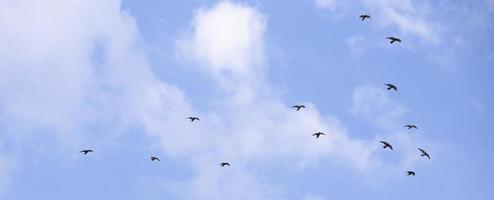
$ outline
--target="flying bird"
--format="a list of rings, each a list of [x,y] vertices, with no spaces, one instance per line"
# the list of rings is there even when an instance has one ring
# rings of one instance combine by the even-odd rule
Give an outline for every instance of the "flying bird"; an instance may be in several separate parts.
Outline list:
[[[405,174],[406,172],[407,176],[415,176],[415,172],[413,171],[406,171]]]
[[[86,150],[81,150],[80,153],[83,153],[85,155],[90,152],[93,152],[93,150],[88,149]]]
[[[157,160],[159,163],[160,159],[159,158],[152,156],[151,155],[150,160],[153,161]]]
[[[390,44],[393,44],[395,42],[402,42],[401,39],[394,37],[387,37],[386,39],[390,40]]]
[[[194,122],[196,120],[200,121],[201,120],[197,117],[190,117],[186,118],[188,119],[192,122]]]
[[[417,149],[420,150],[422,154],[420,155],[422,156],[426,156],[429,160],[430,158],[430,157],[428,153],[424,150],[420,148]]]
[[[370,18],[372,17],[366,14],[363,15],[360,15],[359,17],[363,22],[366,18]]]
[[[224,162],[220,163],[221,168],[222,167],[226,166],[230,166],[231,165],[227,162]]]
[[[402,127],[405,127],[409,129],[413,129],[412,128],[418,129],[416,125],[410,124],[406,125]]]
[[[318,138],[322,135],[326,135],[325,134],[321,132],[318,132],[311,135],[314,136],[317,138]]]
[[[306,108],[305,105],[295,105],[291,107],[296,109],[296,111],[298,111],[302,108]]]
[[[384,141],[380,141],[380,143],[384,144],[383,148],[385,149],[389,147],[392,151],[393,149],[393,148],[388,142]]]
[[[397,87],[395,85],[391,84],[387,83],[389,84],[385,84],[383,85],[387,86],[387,90],[393,90],[397,91]]]

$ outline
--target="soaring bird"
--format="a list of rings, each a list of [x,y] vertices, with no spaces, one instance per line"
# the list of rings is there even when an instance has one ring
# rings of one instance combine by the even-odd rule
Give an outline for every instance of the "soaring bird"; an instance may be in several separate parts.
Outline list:
[[[230,166],[231,165],[227,162],[224,162],[220,163],[221,168],[222,167],[226,166]]]
[[[83,153],[85,155],[90,152],[93,152],[93,150],[87,149],[85,150],[81,150],[80,153]]]
[[[386,39],[390,40],[390,44],[393,44],[395,42],[402,42],[401,39],[394,37],[387,37]]]
[[[426,156],[429,160],[430,158],[430,157],[428,153],[424,150],[420,148],[417,149],[420,150],[422,154],[420,155],[422,156]]]
[[[397,87],[395,85],[391,84],[387,83],[389,84],[385,84],[383,85],[387,86],[387,90],[392,90],[392,89],[396,91],[397,91]]]
[[[393,149],[393,148],[388,142],[384,141],[380,141],[380,143],[384,144],[383,148],[385,149],[389,147],[392,151]]]
[[[415,172],[413,171],[406,171],[405,174],[406,172],[407,176],[415,176]]]
[[[192,122],[194,122],[196,120],[200,121],[201,120],[197,117],[190,117],[186,118],[188,119]]]
[[[416,125],[410,124],[406,125],[402,127],[405,127],[409,129],[413,129],[412,128],[418,129]]]
[[[296,111],[298,111],[302,108],[306,108],[305,105],[295,105],[291,107],[296,109]]]
[[[316,138],[318,138],[322,135],[326,135],[325,134],[321,132],[317,132],[317,133],[312,134],[312,136],[316,136]]]
[[[150,159],[152,161],[156,161],[154,160],[160,161],[160,159],[154,156],[151,156]]]
[[[372,17],[366,14],[363,15],[360,15],[359,17],[363,22],[366,18],[370,18]]]

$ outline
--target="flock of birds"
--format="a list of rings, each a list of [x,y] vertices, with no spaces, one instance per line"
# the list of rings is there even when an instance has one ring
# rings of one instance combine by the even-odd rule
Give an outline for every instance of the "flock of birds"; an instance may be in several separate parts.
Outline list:
[[[396,42],[403,42],[399,38],[392,36],[388,37],[385,38],[389,40],[390,44],[392,44]],[[390,91],[392,90],[396,91],[398,90],[396,85],[389,83],[387,84],[383,84],[387,87],[386,89]],[[383,144],[384,149],[388,148],[393,151],[393,147],[391,144],[386,141],[378,141]],[[429,160],[430,159],[430,155],[423,149],[419,148],[417,149],[421,152],[420,156],[422,157],[426,156]],[[301,105],[295,105],[291,107],[297,111],[299,111],[306,108],[306,107],[307,106],[299,104]],[[199,118],[194,116],[190,116],[185,119],[190,120],[190,122],[199,121],[201,120]],[[407,125],[402,126],[408,129],[418,129],[417,125],[411,124],[407,124]],[[326,134],[322,132],[317,132],[311,135],[316,138],[316,139],[323,135],[325,136]],[[370,19],[371,17],[370,15],[364,14],[365,15],[360,15],[359,18],[363,21],[366,19]],[[83,155],[85,155],[94,151],[90,149],[85,149],[80,151]],[[415,176],[415,172],[413,171],[405,171],[406,176]],[[230,166],[230,163],[226,162],[222,162],[218,165],[221,167]],[[155,156],[151,156],[148,158],[152,161],[159,161],[161,160],[157,157]]]

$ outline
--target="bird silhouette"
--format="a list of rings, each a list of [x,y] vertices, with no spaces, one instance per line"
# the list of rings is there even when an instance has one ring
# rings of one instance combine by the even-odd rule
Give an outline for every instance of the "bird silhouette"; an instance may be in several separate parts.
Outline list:
[[[389,147],[392,151],[393,149],[393,148],[388,142],[384,141],[378,141],[383,144],[384,144],[383,148],[385,149]]]
[[[160,159],[159,158],[152,156],[151,155],[150,160],[153,161],[157,160],[159,163]]]
[[[80,153],[83,153],[85,155],[89,153],[89,152],[93,152],[93,150],[87,149],[85,150],[81,150]]]
[[[413,171],[406,171],[405,174],[406,172],[407,176],[415,176],[415,172]]]
[[[393,84],[387,83],[389,84],[385,84],[383,85],[387,86],[387,90],[392,90],[392,89],[396,91],[397,91],[397,87]]]
[[[227,162],[224,162],[220,163],[221,168],[222,167],[226,166],[230,166],[231,165]]]
[[[366,18],[370,18],[372,17],[366,14],[363,15],[360,15],[359,17],[363,22]]]
[[[390,40],[390,44],[393,44],[395,42],[402,42],[401,39],[394,37],[387,37],[386,39]]]
[[[429,159],[430,159],[430,157],[428,153],[424,150],[420,148],[417,149],[421,151],[421,155],[422,157],[425,156]]]
[[[186,118],[188,119],[192,122],[194,122],[196,120],[200,121],[201,120],[197,117],[190,117]]]
[[[296,109],[296,111],[298,111],[302,108],[306,108],[305,105],[295,105],[291,107]]]
[[[318,138],[322,135],[326,135],[325,134],[321,132],[318,132],[311,135],[314,136],[317,138]]]
[[[407,124],[409,125],[402,126],[407,128],[410,129],[414,128],[417,129],[419,128],[417,126],[412,124]]]

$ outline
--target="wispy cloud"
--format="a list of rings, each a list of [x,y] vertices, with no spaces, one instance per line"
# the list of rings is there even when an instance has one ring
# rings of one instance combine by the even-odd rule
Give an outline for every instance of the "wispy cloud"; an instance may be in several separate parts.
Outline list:
[[[352,106],[351,111],[356,117],[365,119],[370,121],[378,127],[388,130],[400,124],[401,117],[406,113],[406,109],[399,104],[391,100],[388,96],[389,91],[385,91],[385,86],[380,87],[373,85],[367,85],[358,87],[354,90],[352,100]]]
[[[130,128],[141,130],[148,136],[157,138],[164,155],[181,159],[193,169],[196,175],[189,180],[177,180],[186,190],[177,189],[185,199],[274,199],[283,195],[266,190],[272,185],[262,183],[256,175],[247,166],[252,163],[260,165],[280,161],[305,169],[327,160],[364,171],[373,166],[377,159],[373,156],[376,149],[374,142],[351,137],[342,124],[335,118],[322,116],[315,105],[310,102],[302,102],[309,108],[299,112],[294,111],[277,97],[264,77],[266,66],[265,36],[268,18],[255,8],[248,5],[223,1],[209,8],[198,9],[193,18],[190,29],[177,43],[177,49],[189,61],[198,65],[197,71],[209,74],[227,94],[220,97],[215,111],[210,112],[195,108],[188,103],[188,98],[179,87],[160,80],[152,73],[148,58],[140,46],[139,33],[135,20],[120,8],[119,1],[94,1],[59,1],[55,7],[38,1],[6,4],[0,8],[0,43],[5,44],[0,46],[0,69],[4,78],[0,79],[0,118],[6,125],[2,128],[17,136],[42,134],[62,138],[59,145],[73,149],[84,145],[104,149],[114,136],[125,132]],[[371,113],[369,106],[361,100],[357,100],[356,112]],[[190,115],[202,117],[200,122],[192,124],[183,118]],[[309,135],[319,130],[328,135],[316,140]],[[224,160],[232,162],[232,168],[220,168],[216,165]],[[384,97],[375,91],[370,94],[379,103]]]

